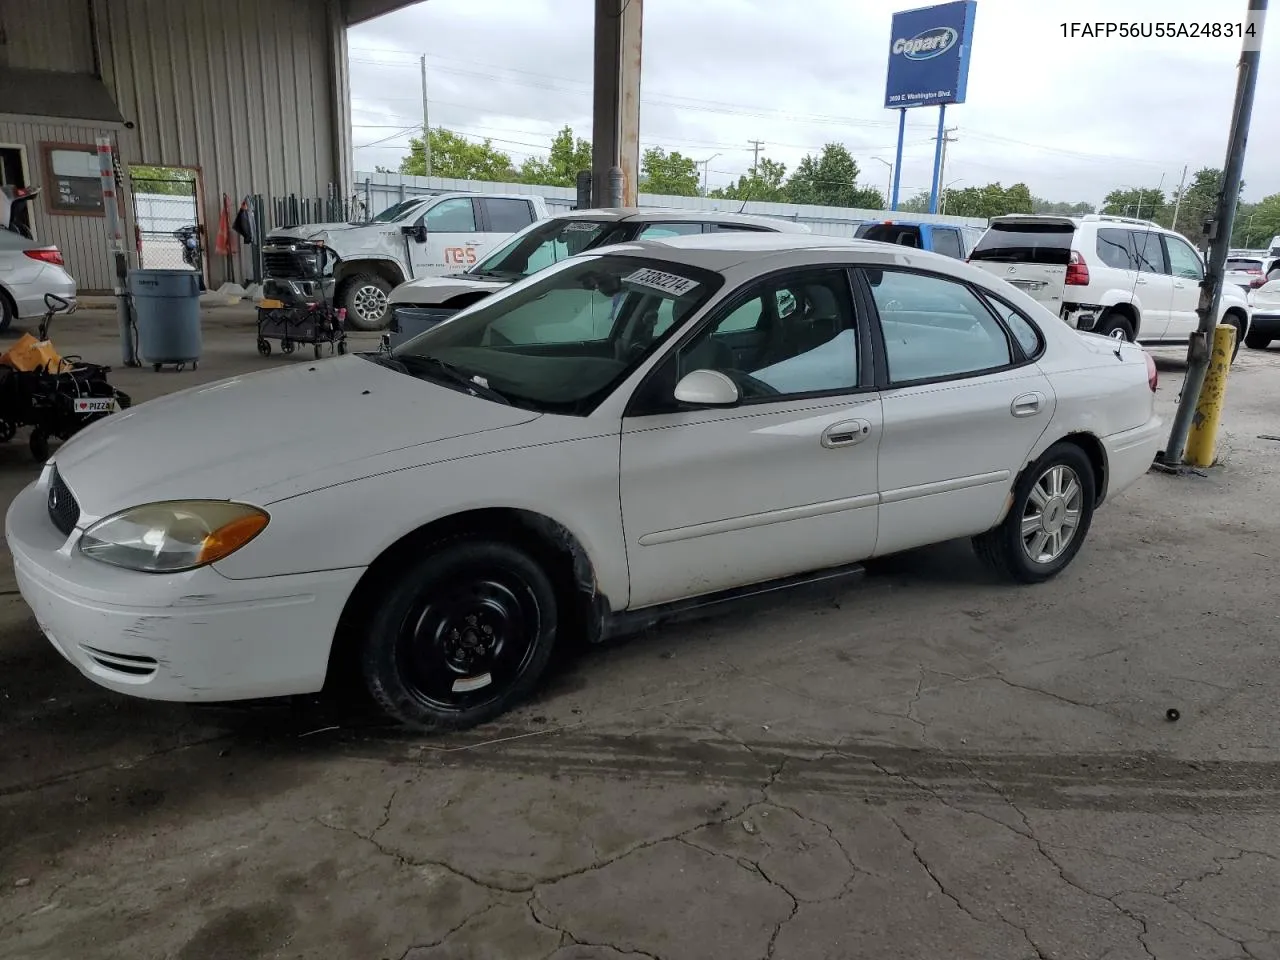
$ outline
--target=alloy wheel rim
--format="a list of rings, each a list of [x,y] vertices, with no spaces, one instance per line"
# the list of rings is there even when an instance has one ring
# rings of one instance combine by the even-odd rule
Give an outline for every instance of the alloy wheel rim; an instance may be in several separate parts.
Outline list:
[[[386,293],[374,285],[367,285],[359,288],[353,298],[353,308],[357,315],[366,322],[373,322],[378,320],[383,316],[388,302]]]
[[[1020,536],[1025,554],[1034,564],[1049,564],[1060,558],[1074,540],[1082,520],[1083,487],[1076,472],[1069,466],[1058,464],[1047,469],[1033,485],[1025,505],[1021,523]]]

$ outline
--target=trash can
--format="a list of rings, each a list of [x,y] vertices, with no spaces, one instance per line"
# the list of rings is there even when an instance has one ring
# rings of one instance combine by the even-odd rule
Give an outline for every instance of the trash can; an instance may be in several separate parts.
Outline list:
[[[129,272],[127,280],[134,307],[138,339],[138,353],[143,362],[151,363],[157,372],[164,365],[174,364],[180,370],[189,362],[195,370],[202,352],[199,277],[195,271],[175,269],[137,269]]]

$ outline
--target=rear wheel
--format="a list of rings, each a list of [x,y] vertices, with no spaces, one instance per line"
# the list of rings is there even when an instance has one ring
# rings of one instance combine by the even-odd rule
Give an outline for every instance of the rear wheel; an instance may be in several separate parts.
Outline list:
[[[463,538],[433,544],[387,588],[375,606],[362,649],[362,667],[367,686],[375,701],[390,716],[410,726],[430,731],[463,729],[490,720],[519,702],[533,689],[545,668],[556,640],[557,608],[554,587],[540,565],[522,550],[501,541]]]
[[[1231,314],[1224,319],[1223,323],[1232,326],[1236,331],[1231,362],[1234,363],[1245,337],[1245,325],[1244,320],[1233,314]]]
[[[371,331],[382,329],[387,325],[390,313],[388,296],[393,286],[381,277],[374,274],[358,274],[347,281],[343,287],[340,305],[346,309],[346,321],[358,330]]]
[[[1050,579],[1067,566],[1082,546],[1091,522],[1096,496],[1093,468],[1086,454],[1075,444],[1060,442],[1052,447],[1023,473],[1015,487],[1013,505],[1000,525],[974,539],[974,547],[979,557],[1001,577],[1024,583],[1035,583]]]
[[[1106,311],[1100,319],[1094,332],[1113,338],[1133,342],[1137,334],[1132,320],[1125,314],[1115,311]]]

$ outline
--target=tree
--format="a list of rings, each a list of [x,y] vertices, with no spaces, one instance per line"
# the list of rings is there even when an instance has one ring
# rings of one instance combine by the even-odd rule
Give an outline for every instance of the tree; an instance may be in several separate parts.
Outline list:
[[[1267,248],[1273,238],[1280,235],[1280,192],[1263,198],[1259,203],[1238,208],[1233,231],[1233,245],[1250,248]]]
[[[1199,241],[1204,235],[1204,223],[1215,216],[1219,195],[1222,189],[1223,170],[1205,167],[1197,171],[1183,192],[1181,202],[1178,206],[1177,224],[1171,228]],[[1238,223],[1242,210],[1238,202],[1236,217]],[[1177,199],[1178,194],[1176,190],[1173,198]],[[1245,187],[1241,181],[1241,191]]]
[[[858,164],[842,144],[828,142],[817,157],[808,154],[801,160],[786,186],[787,199],[795,203],[868,209],[883,209],[884,196],[878,190],[857,186]]]
[[[590,141],[575,137],[572,128],[566,124],[553,139],[548,158],[532,157],[525,160],[521,167],[519,177],[522,183],[567,187],[575,187],[579,171],[592,169],[592,150]]]
[[[1016,183],[1007,188],[996,182],[985,185],[945,191],[944,203],[939,206],[949,215],[970,217],[989,218],[1014,213],[1028,214],[1033,212],[1033,199],[1026,183]]]
[[[1032,213],[1076,217],[1095,213],[1096,209],[1094,205],[1087,202],[1050,201],[1042,198],[1032,197]]]
[[[180,196],[191,198],[195,197],[195,170],[190,168],[141,165],[130,165],[129,172],[134,193]]]
[[[675,151],[668,153],[661,147],[652,147],[644,151],[641,162],[641,177],[640,186],[645,192],[662,195],[681,196],[696,196],[699,192],[698,162]]]
[[[747,174],[739,177],[734,184],[711,191],[710,195],[714,198],[748,201],[784,202],[788,199],[785,186],[786,168],[785,164],[761,156],[757,165]]]
[[[439,177],[497,182],[513,181],[517,176],[509,156],[493,147],[491,140],[486,139],[479,143],[472,143],[464,137],[443,128],[434,128],[429,131],[432,163],[432,175]],[[399,170],[401,174],[423,176],[426,172],[422,138],[410,139],[410,153],[400,161]]]
[[[1163,216],[1166,223],[1171,212],[1167,208],[1164,192],[1157,188],[1119,188],[1112,191],[1105,197],[1101,213],[1109,215],[1131,217],[1141,219],[1156,220]]]
[[[915,213],[927,213],[929,209],[930,192],[926,190],[921,190],[909,198],[899,202],[898,212]]]

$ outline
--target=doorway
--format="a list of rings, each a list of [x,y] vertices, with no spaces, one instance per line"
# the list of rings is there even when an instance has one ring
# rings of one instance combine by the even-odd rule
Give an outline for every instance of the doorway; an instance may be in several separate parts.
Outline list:
[[[153,165],[131,165],[129,170],[139,262],[146,269],[189,269],[199,274],[201,289],[205,289],[205,262],[206,232],[200,214],[200,177],[197,168]]]
[[[29,186],[25,149],[22,145],[0,144],[0,193],[11,198]],[[17,227],[20,232],[24,230],[27,234],[31,234],[31,228],[29,204],[23,204],[20,209],[14,216],[15,222],[12,226]],[[6,221],[7,217],[0,217],[0,223]]]

